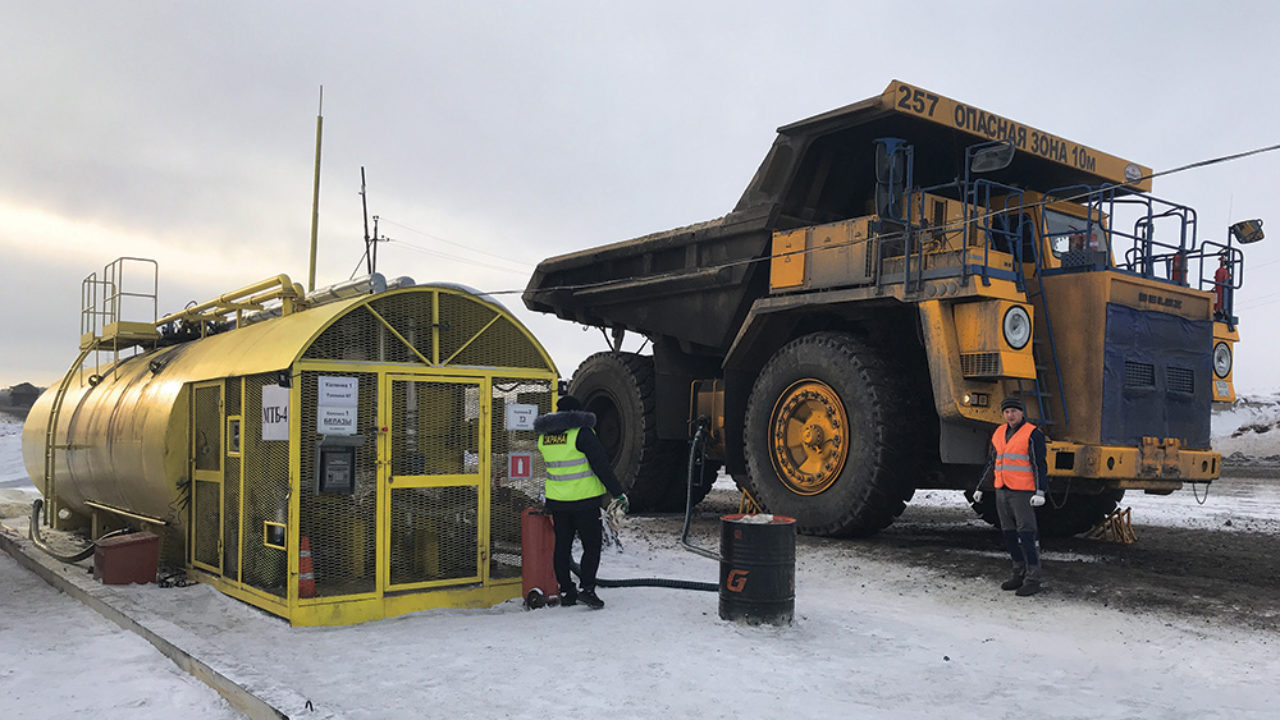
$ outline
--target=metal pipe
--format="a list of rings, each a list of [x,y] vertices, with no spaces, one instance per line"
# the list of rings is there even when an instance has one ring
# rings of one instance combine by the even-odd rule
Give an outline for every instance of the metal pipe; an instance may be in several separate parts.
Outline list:
[[[181,319],[197,317],[205,311],[210,309],[232,305],[244,300],[248,296],[252,297],[257,296],[264,300],[270,297],[290,298],[294,297],[295,286],[287,275],[282,274],[271,278],[265,279],[205,302],[166,316],[155,322],[158,327]],[[265,296],[260,294],[273,287],[278,287],[275,291]]]

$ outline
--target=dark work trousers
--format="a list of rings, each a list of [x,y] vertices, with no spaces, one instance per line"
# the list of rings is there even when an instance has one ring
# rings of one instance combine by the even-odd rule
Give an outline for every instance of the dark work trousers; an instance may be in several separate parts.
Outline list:
[[[1004,488],[996,488],[996,506],[1002,531],[1007,549],[1012,559],[1015,574],[1024,574],[1027,580],[1041,580],[1041,566],[1038,547],[1038,529],[1034,509],[1029,502],[1034,495],[1033,491],[1012,490]]]
[[[582,590],[594,590],[601,556],[603,536],[599,507],[593,506],[587,509],[570,512],[552,512],[555,540],[553,564],[561,595],[576,595],[570,573],[572,547],[575,532],[583,545],[579,577]]]

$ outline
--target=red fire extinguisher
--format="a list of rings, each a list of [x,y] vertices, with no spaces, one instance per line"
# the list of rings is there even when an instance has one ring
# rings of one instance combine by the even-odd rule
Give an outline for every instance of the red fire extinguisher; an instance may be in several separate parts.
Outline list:
[[[1220,266],[1215,272],[1214,276],[1215,308],[1214,306],[1215,313],[1225,312],[1225,304],[1226,292],[1231,282],[1231,275],[1228,256],[1225,252],[1219,255],[1220,261]]]

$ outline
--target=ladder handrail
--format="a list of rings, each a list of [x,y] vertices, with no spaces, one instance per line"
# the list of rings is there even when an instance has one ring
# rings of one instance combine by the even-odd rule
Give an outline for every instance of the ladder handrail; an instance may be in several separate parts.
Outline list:
[[[56,501],[54,496],[55,484],[55,456],[58,421],[63,403],[72,378],[81,369],[85,359],[96,347],[96,342],[83,348],[62,379],[52,401],[46,434],[44,465],[43,490],[46,503],[46,521],[51,527],[53,523],[51,518],[56,516]]]

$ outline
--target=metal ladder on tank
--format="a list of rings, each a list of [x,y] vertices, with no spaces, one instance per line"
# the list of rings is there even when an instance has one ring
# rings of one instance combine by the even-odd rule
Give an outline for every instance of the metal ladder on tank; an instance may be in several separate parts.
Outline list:
[[[83,373],[83,365],[90,353],[97,353],[103,349],[104,338],[100,335],[107,327],[119,321],[125,298],[151,299],[152,305],[152,323],[155,323],[156,284],[158,280],[158,268],[153,276],[152,292],[148,293],[126,292],[123,288],[126,263],[149,263],[155,268],[155,261],[143,258],[121,257],[104,267],[104,279],[99,280],[96,273],[92,273],[82,281],[82,292],[80,353],[60,381],[51,404],[45,440],[42,491],[44,496],[45,524],[52,527],[58,511],[56,496],[56,451],[69,449],[70,445],[58,445],[57,438],[60,416],[66,395],[75,376]],[[119,363],[120,337],[112,338],[113,367]],[[102,307],[98,305],[100,288]],[[90,377],[91,386],[97,382]]]
[[[89,353],[96,349],[96,344],[83,347],[80,353],[60,382],[52,400],[46,432],[44,459],[43,484],[42,490],[45,500],[45,525],[53,526],[57,511],[55,491],[55,476],[56,450],[68,448],[57,444],[57,433],[61,408],[72,379],[80,370]]]

